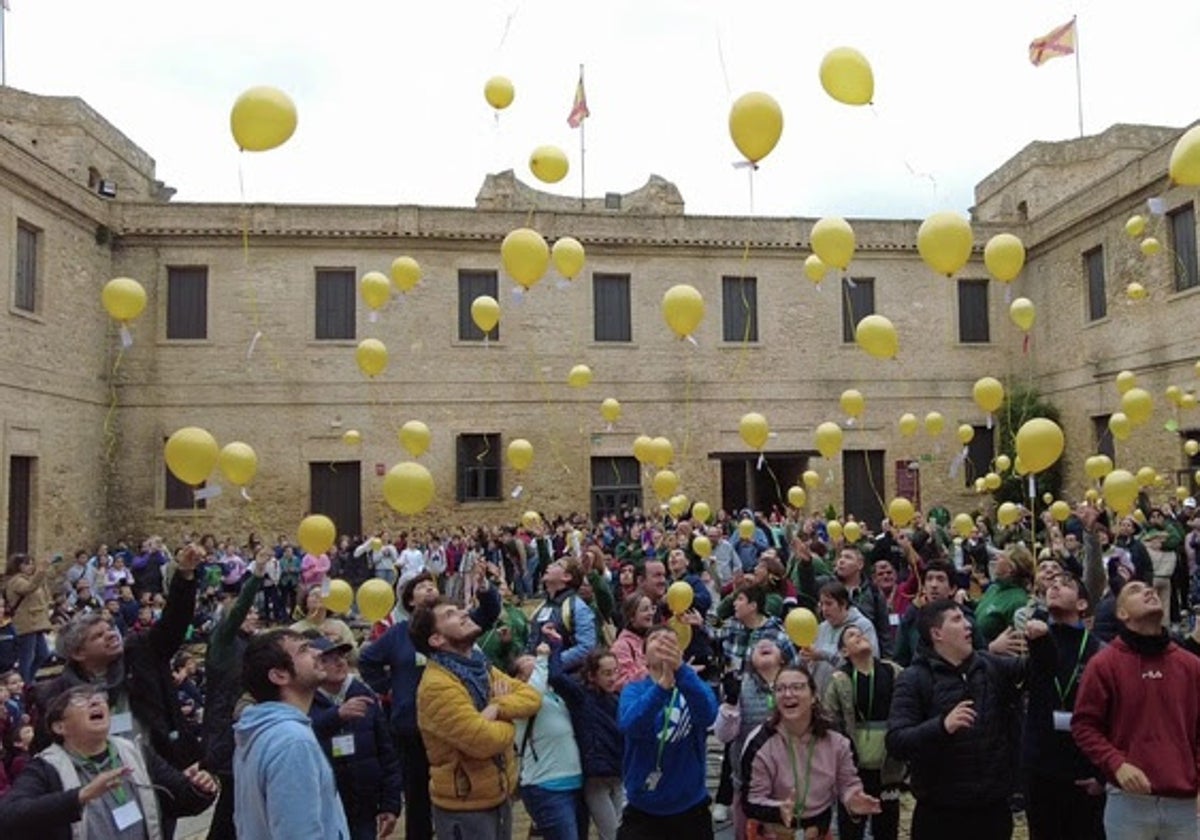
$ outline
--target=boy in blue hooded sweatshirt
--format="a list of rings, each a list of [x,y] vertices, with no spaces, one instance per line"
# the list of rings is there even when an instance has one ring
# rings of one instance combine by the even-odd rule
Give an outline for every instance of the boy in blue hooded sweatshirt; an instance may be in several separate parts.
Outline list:
[[[705,778],[707,731],[716,719],[719,704],[712,690],[683,660],[679,642],[672,628],[660,625],[649,630],[645,641],[648,676],[625,687],[619,701],[618,724],[625,740],[623,767],[627,803],[617,835],[618,840],[657,840],[672,835],[711,840],[713,829]]]
[[[319,654],[306,637],[287,629],[256,635],[248,644],[243,661],[243,684],[254,700],[235,725],[234,777],[238,780],[235,795],[235,822],[239,838],[287,838],[291,840],[349,840],[350,833],[331,767],[313,732],[308,714],[316,691],[326,676]]]

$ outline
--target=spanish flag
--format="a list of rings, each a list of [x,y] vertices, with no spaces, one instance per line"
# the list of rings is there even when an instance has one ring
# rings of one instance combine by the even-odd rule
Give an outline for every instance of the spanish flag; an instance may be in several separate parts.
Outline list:
[[[1036,38],[1029,44],[1029,56],[1031,63],[1035,66],[1040,66],[1051,59],[1074,54],[1076,50],[1076,19],[1072,18],[1069,22],[1057,27],[1042,37]]]
[[[571,128],[576,128],[580,126],[585,118],[589,117],[590,113],[587,104],[584,86],[582,68],[578,82],[572,107],[567,120],[568,124]]]

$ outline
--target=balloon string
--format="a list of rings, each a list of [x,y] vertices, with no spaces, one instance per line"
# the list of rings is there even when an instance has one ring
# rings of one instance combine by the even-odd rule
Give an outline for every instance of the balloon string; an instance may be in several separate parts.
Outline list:
[[[109,375],[110,402],[103,424],[103,431],[105,443],[105,460],[110,474],[115,465],[115,454],[117,443],[117,435],[115,427],[115,415],[118,405],[116,379],[125,350],[124,345],[120,345]]]
[[[733,381],[742,382],[742,401],[748,401],[751,396],[751,385],[748,379],[744,381],[741,374],[749,362],[751,327],[754,313],[751,308],[747,293],[747,279],[748,261],[750,250],[750,242],[748,238],[744,244],[741,263],[741,271],[738,280],[744,322],[741,340],[741,344],[733,374]]]

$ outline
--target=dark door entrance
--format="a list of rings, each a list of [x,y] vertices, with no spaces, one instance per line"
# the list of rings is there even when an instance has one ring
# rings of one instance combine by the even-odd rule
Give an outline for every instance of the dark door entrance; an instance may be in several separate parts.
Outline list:
[[[353,536],[361,536],[361,476],[360,462],[310,462],[310,513],[327,515],[334,521],[338,535],[346,534]]]
[[[884,514],[882,497],[886,489],[884,467],[884,450],[856,450],[843,452],[844,490],[844,513],[868,524],[872,530],[878,529]]]
[[[32,492],[34,457],[11,456],[9,467],[7,529],[7,557],[18,552],[29,553],[32,501]]]
[[[615,513],[619,515],[624,511],[631,511],[642,506],[642,494],[639,464],[635,458],[627,457],[592,457],[591,462],[591,514],[593,522]]]
[[[758,455],[741,453],[733,454],[728,453],[711,456],[719,459],[721,465],[722,507],[731,513],[745,508],[769,514],[776,505],[782,510],[786,508],[787,491],[791,485],[801,483],[801,477],[809,462],[810,454],[802,452],[766,453],[760,468]]]

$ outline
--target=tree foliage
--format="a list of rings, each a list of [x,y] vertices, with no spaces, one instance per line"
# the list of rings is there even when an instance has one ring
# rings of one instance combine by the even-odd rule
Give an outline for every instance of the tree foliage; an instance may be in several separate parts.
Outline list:
[[[1015,441],[1017,432],[1026,421],[1035,418],[1045,418],[1061,425],[1059,409],[1044,398],[1036,388],[1031,386],[1018,385],[1007,389],[1005,400],[998,413],[998,450],[1012,458],[1013,467],[1003,478],[1002,485],[992,494],[997,504],[1008,501],[1038,508],[1043,508],[1042,496],[1048,492],[1058,499],[1063,482],[1064,463],[1062,458],[1047,470],[1035,476],[1035,492],[1032,505],[1029,495],[1029,476],[1018,476],[1015,469],[1016,460]]]

